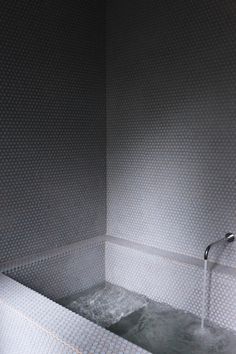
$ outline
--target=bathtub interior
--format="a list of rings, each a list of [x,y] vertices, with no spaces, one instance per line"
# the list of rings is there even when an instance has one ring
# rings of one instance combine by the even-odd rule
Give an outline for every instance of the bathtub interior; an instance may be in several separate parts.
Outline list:
[[[178,353],[183,354],[205,354],[203,353],[233,354],[235,349],[236,341],[236,334],[232,331],[226,330],[209,322],[205,323],[205,327],[202,331],[200,325],[201,321],[199,317],[188,312],[176,309],[169,305],[151,300],[145,296],[132,292],[113,284],[107,282],[82,292],[78,294],[74,294],[58,301],[62,305],[76,313],[143,348],[155,354],[165,353],[168,354]]]
[[[235,273],[222,266],[214,266],[208,273],[208,296],[207,313],[208,333],[207,340],[195,336],[200,325],[202,285],[202,263],[195,260],[184,259],[181,263],[180,258],[170,254],[159,254],[157,250],[149,249],[107,237],[98,237],[69,246],[32,260],[28,259],[12,266],[6,265],[4,273],[13,279],[45,296],[49,299],[64,306],[64,310],[86,318],[103,328],[120,336],[119,338],[137,344],[138,346],[154,353],[160,353],[154,349],[161,346],[162,353],[172,353],[173,347],[179,348],[179,352],[184,353],[185,348],[193,353],[216,353],[233,354],[232,348],[236,345],[234,336],[236,315],[233,302],[225,301],[235,290]],[[107,310],[110,317],[111,308],[115,315],[115,320],[110,323],[102,322],[101,313]],[[103,292],[111,286],[111,290],[106,299]],[[181,324],[182,331],[178,332],[179,328],[176,323]],[[94,312],[101,320],[94,319]],[[99,315],[97,304],[101,307]]]

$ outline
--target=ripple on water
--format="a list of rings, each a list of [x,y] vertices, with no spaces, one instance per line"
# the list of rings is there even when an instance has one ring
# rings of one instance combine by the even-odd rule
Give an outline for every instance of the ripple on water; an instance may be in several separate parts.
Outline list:
[[[60,303],[73,311],[113,332],[155,354],[236,354],[236,338],[235,333],[206,323],[204,330],[201,330],[201,320],[192,314],[176,309],[166,304],[154,302],[142,295],[136,294],[117,286],[106,283],[104,286],[81,293],[60,301]]]

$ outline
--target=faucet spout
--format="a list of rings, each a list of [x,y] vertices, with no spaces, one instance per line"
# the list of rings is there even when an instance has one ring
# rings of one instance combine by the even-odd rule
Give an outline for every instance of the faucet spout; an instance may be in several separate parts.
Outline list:
[[[230,232],[226,234],[225,237],[208,245],[206,249],[205,248],[204,256],[204,260],[207,260],[208,258],[209,252],[212,246],[219,243],[223,241],[232,242],[235,240],[235,235]]]

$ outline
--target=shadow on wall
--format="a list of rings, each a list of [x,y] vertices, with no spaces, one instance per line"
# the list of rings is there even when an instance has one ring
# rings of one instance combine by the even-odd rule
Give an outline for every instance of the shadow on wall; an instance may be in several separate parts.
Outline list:
[[[236,148],[235,133],[236,129],[235,112],[236,53],[234,44],[236,39],[235,15],[231,14],[225,2],[204,3],[181,1],[174,4],[170,1],[144,4],[131,1],[127,4],[122,0],[117,7],[114,1],[107,7],[107,109],[108,123],[107,152],[108,214],[108,234],[177,252],[201,258],[207,244],[217,239],[226,232],[235,228],[235,214],[232,207],[236,201],[234,177],[236,170],[234,159]],[[230,262],[227,256],[221,258],[223,263],[231,262],[235,267],[234,249]]]

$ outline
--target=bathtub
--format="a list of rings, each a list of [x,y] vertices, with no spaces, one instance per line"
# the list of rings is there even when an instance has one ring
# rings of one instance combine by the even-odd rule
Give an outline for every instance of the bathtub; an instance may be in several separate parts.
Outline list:
[[[58,299],[64,298],[72,294],[79,293],[102,284],[106,281],[159,302],[162,302],[200,317],[201,305],[202,261],[187,256],[183,257],[168,252],[107,236],[90,239],[50,251],[46,253],[6,263],[1,266],[0,296],[3,325],[1,329],[1,353],[122,353],[148,353],[145,350],[82,317],[57,303]],[[225,328],[236,330],[236,310],[232,301],[225,302],[225,296],[229,298],[235,290],[235,276],[234,271],[222,266],[217,266],[211,271],[211,287],[208,294],[210,303],[207,314],[209,320]]]

